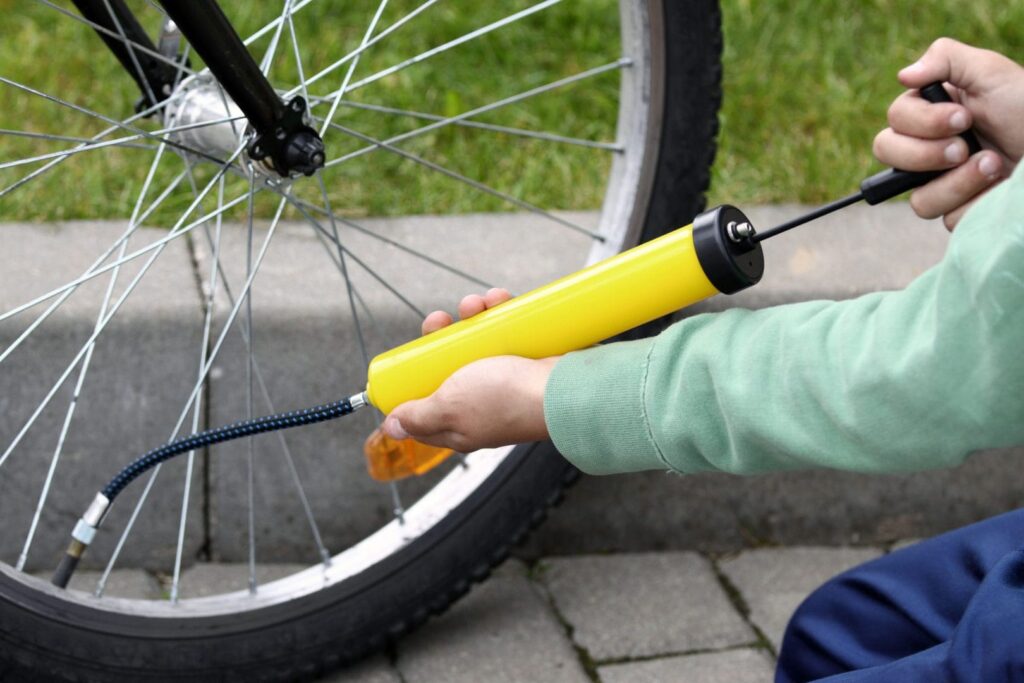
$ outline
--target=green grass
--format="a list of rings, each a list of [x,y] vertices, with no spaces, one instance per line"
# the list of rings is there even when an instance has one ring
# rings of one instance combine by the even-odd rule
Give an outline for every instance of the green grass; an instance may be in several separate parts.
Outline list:
[[[887,106],[902,91],[895,72],[916,60],[934,38],[946,35],[1021,59],[1024,42],[1024,2],[1020,0],[965,2],[954,0],[901,1],[870,0],[854,3],[838,0],[792,0],[788,1],[728,0],[724,3],[725,52],[724,56],[726,100],[722,112],[722,132],[712,191],[714,201],[747,203],[793,201],[822,202],[854,190],[863,177],[882,166],[870,156],[873,136],[885,126]]]
[[[728,0],[723,4],[725,35],[725,101],[721,115],[723,125],[711,201],[738,203],[793,201],[818,202],[847,192],[878,165],[870,157],[871,139],[884,122],[888,103],[900,90],[894,72],[914,59],[935,36],[948,35],[1013,54],[1024,42],[1024,0],[964,4],[953,0],[841,2],[837,0],[754,1]],[[356,100],[448,116],[605,62],[616,53],[614,0],[567,0],[556,7],[451,52],[426,66],[414,66],[350,94]],[[601,203],[607,154],[450,126],[409,142],[403,148],[539,205],[566,208],[596,208]],[[0,0],[6,23],[5,40],[0,43],[0,73],[102,112],[125,116],[138,95],[135,86],[87,28],[33,2]],[[130,212],[147,167],[148,153],[128,150],[85,153],[48,174],[46,182],[30,183],[0,200],[0,221],[123,216]],[[505,210],[511,206],[380,150],[328,172],[332,205],[350,216]],[[604,140],[613,138],[618,79],[611,74],[555,94],[542,96],[483,117],[488,122]],[[366,53],[354,75],[356,80],[530,4],[528,0],[500,3],[445,0]],[[315,1],[296,15],[306,73],[314,72],[357,45],[377,0]],[[2,85],[0,127],[86,137],[96,134],[105,124]],[[423,122],[342,109],[337,121],[379,139],[420,126]],[[0,136],[0,161],[53,151],[68,144]],[[224,6],[244,35],[272,13],[271,3],[225,2]],[[296,77],[290,42],[284,39],[271,77],[275,84],[290,85]],[[174,194],[150,222],[168,221],[189,203],[185,192]],[[420,0],[392,0],[379,26],[386,27],[418,5]],[[362,144],[339,137],[328,141],[333,158]],[[157,187],[182,170],[178,161],[161,166]],[[0,170],[3,187],[35,167]],[[139,14],[154,30],[159,16],[138,1]],[[336,88],[343,70],[324,80],[316,93]],[[269,198],[259,199],[262,213],[272,210]],[[268,41],[253,45],[254,54],[261,55]]]

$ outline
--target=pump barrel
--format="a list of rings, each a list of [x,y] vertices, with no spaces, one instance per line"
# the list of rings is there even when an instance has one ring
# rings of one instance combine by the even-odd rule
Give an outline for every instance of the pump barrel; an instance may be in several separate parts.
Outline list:
[[[500,355],[515,355],[538,359],[582,349],[724,291],[736,291],[735,283],[722,281],[722,255],[709,252],[734,249],[725,237],[725,218],[732,220],[739,211],[730,207],[721,207],[698,218],[695,222],[494,307],[482,313],[378,355],[369,364],[367,394],[369,402],[386,414],[405,401],[429,396],[456,370],[474,361]],[[759,266],[753,283],[759,279],[763,264],[759,245],[748,245],[741,258]],[[694,224],[699,232],[696,245]]]

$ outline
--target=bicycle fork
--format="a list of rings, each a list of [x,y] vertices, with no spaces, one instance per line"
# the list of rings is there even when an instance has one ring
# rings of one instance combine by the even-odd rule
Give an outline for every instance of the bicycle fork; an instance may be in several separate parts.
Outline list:
[[[159,0],[168,17],[164,35],[181,33],[204,61],[209,71],[249,122],[245,141],[247,158],[264,171],[287,178],[300,174],[310,176],[325,165],[326,157],[322,138],[309,124],[308,103],[298,95],[285,102],[276,92],[215,0],[190,0],[183,2]],[[143,96],[137,107],[137,111],[154,110],[174,95],[186,80],[180,77],[184,65],[177,63],[175,40],[158,50],[123,0],[72,0],[76,6],[139,86]],[[193,98],[193,103],[177,107],[178,118],[197,124],[203,123],[202,115],[211,108]],[[216,118],[231,114],[231,104],[223,103]],[[280,17],[279,22],[289,21],[288,17]]]

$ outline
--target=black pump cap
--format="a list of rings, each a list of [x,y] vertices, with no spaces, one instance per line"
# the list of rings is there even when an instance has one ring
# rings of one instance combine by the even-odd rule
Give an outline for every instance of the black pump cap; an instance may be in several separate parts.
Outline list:
[[[740,238],[736,242],[729,234],[729,225],[739,226],[750,221],[740,210],[730,205],[722,205],[697,216],[693,223],[693,240],[698,259],[705,274],[716,289],[725,294],[731,294],[747,288],[759,282],[764,272],[764,261],[761,246],[747,238]]]

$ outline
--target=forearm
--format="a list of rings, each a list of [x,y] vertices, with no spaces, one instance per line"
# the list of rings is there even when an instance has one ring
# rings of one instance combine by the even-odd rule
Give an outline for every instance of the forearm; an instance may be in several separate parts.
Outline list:
[[[686,472],[713,470],[748,473],[809,467],[829,467],[866,471],[897,471],[953,465],[978,448],[1024,442],[1024,375],[1020,349],[1024,349],[1024,239],[1020,172],[965,218],[942,262],[903,291],[875,294],[844,302],[810,302],[757,311],[738,310],[684,320],[652,340],[570,354],[554,368],[545,395],[545,412],[552,437],[568,458],[586,471],[607,472],[665,468]]]

